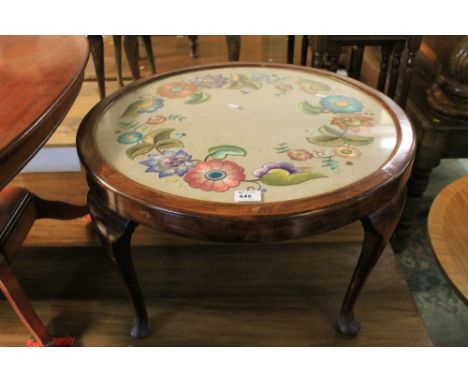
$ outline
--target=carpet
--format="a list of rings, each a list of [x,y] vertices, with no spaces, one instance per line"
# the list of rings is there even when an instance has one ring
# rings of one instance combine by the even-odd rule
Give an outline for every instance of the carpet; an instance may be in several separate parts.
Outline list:
[[[434,346],[468,346],[468,308],[458,296],[454,289],[441,271],[432,251],[427,233],[427,217],[432,200],[425,200],[422,211],[418,216],[414,226],[414,231],[407,249],[396,255],[420,314],[424,321]]]

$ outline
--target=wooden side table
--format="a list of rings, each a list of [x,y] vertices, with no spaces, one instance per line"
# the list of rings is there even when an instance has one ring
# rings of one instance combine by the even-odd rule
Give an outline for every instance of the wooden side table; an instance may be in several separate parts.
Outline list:
[[[424,193],[427,187],[432,169],[437,166],[442,158],[459,158],[468,157],[468,37],[464,36],[458,43],[439,72],[435,82],[427,89],[427,83],[421,82],[415,82],[412,91],[412,96],[407,108],[407,112],[416,130],[418,141],[418,146],[413,171],[408,184],[408,200],[399,224],[392,239],[392,245],[395,251],[399,252],[404,250],[412,232],[412,224],[421,206]]]
[[[88,205],[104,246],[117,266],[130,294],[137,315],[130,334],[137,339],[147,336],[150,330],[146,307],[133,267],[130,251],[130,241],[136,226],[140,224],[199,239],[233,242],[263,242],[285,240],[333,229],[360,219],[366,234],[361,255],[343,302],[337,327],[342,334],[355,335],[361,328],[354,315],[354,304],[368,276],[388,241],[400,217],[405,199],[405,189],[415,152],[415,143],[413,130],[405,114],[393,101],[365,85],[329,72],[297,66],[247,63],[191,67],[135,82],[102,101],[86,115],[78,131],[77,144],[80,158],[87,174],[89,188]]]
[[[11,179],[27,164],[53,133],[68,112],[80,90],[89,53],[85,37],[37,36],[0,37],[0,76],[2,83],[0,90],[0,264],[0,287],[18,316],[36,339],[40,345],[54,345],[54,339],[35,312],[10,267],[35,218],[50,218],[67,219],[79,217],[87,213],[86,206],[73,206],[59,202],[46,201],[21,188],[7,186]]]
[[[431,207],[428,219],[428,232],[433,252],[441,268],[447,277],[458,292],[465,304],[468,302],[468,175],[448,185],[440,192],[435,199]]]

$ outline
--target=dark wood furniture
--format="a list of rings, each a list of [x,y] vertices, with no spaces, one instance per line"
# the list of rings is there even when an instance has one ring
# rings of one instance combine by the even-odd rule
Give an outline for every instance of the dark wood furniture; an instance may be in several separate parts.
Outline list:
[[[422,205],[423,195],[429,182],[432,169],[437,166],[442,158],[461,158],[468,157],[468,37],[458,37],[458,42],[446,57],[438,57],[436,65],[441,66],[437,71],[425,70],[424,77],[417,78],[412,87],[407,108],[407,112],[416,130],[418,143],[416,156],[412,174],[408,183],[408,200],[396,231],[392,239],[392,245],[395,251],[399,252],[405,249],[412,232],[412,224]],[[444,43],[443,39],[437,43]],[[446,42],[447,46],[451,40]]]
[[[300,65],[307,65],[307,56],[309,44],[309,36],[305,35],[301,37],[301,48]],[[290,64],[294,64],[295,37],[294,35],[288,35],[287,44],[287,63]]]
[[[0,37],[0,76],[2,83],[0,90],[0,217],[0,287],[17,315],[41,345],[54,345],[53,338],[39,318],[22,290],[10,267],[16,254],[35,219],[44,218],[70,219],[84,215],[87,211],[86,206],[72,206],[65,203],[46,201],[21,188],[7,186],[13,177],[21,170],[44,144],[55,130],[68,112],[78,94],[83,80],[84,70],[89,55],[88,46],[85,37],[40,36]]]
[[[117,266],[130,294],[136,316],[130,335],[136,338],[148,337],[150,329],[145,303],[134,270],[130,252],[131,237],[138,224],[158,228],[184,236],[207,240],[246,243],[285,240],[330,230],[360,219],[365,231],[361,255],[343,302],[338,322],[338,329],[342,334],[355,335],[361,328],[353,313],[355,302],[369,274],[387,243],[399,219],[405,200],[405,186],[410,173],[415,151],[414,132],[404,113],[395,103],[364,84],[327,72],[298,66],[240,63],[237,64],[201,66],[172,72],[133,83],[97,104],[85,117],[78,131],[77,146],[89,185],[88,205],[106,251]],[[233,188],[260,188],[265,201],[247,204],[233,203]],[[262,146],[265,164],[250,173],[232,161],[222,161],[228,156],[252,170],[258,144]],[[281,134],[310,135],[299,140],[313,152],[283,143]],[[331,119],[343,129],[339,136],[331,126],[324,132],[323,121]],[[164,116],[165,107],[170,115],[183,114],[190,124]],[[288,90],[308,101],[298,106],[294,97],[288,99]],[[375,125],[374,136],[359,133]],[[203,161],[202,153],[205,145],[212,145]],[[361,99],[337,95],[338,90]],[[347,172],[346,166],[356,166],[353,173]],[[350,115],[350,111],[367,113]],[[249,145],[246,149],[235,145]],[[325,133],[316,137],[318,130]]]
[[[132,76],[134,80],[141,78],[138,61],[139,57],[138,40],[138,36],[142,39],[152,74],[156,74],[156,67],[150,34],[141,36],[133,35],[125,35],[123,38],[123,45],[125,54]],[[88,39],[96,75],[100,97],[102,99],[106,96],[104,64],[104,49],[103,36],[99,35],[88,35]],[[113,35],[114,51],[117,75],[117,80],[120,86],[123,86],[122,71],[122,35]],[[240,35],[230,35],[225,37],[229,61],[238,61],[240,56]],[[195,58],[199,57],[198,43],[198,35],[189,35],[190,47],[190,57]]]
[[[439,193],[432,204],[428,218],[428,233],[433,252],[442,270],[458,292],[463,301],[468,304],[468,192],[468,176],[466,176],[450,184]]]
[[[411,84],[416,55],[420,47],[422,36],[389,36],[382,35],[376,36],[338,35],[336,36],[309,36],[309,43],[313,51],[312,64],[313,67],[322,68],[336,72],[338,67],[340,57],[343,47],[352,47],[352,52],[348,67],[348,74],[351,78],[358,79],[360,78],[362,64],[364,53],[365,46],[381,46],[381,55],[380,68],[377,86],[378,90],[386,94],[391,98],[396,100],[401,107],[405,108],[408,94]],[[401,70],[400,67],[405,49],[407,54],[405,59],[404,72],[400,87],[397,94],[398,79]]]

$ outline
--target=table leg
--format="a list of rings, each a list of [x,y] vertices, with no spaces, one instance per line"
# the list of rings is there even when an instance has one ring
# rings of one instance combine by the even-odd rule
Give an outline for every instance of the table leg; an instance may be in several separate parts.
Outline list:
[[[432,169],[439,165],[444,153],[447,143],[448,136],[446,132],[419,128],[418,141],[418,147],[411,175],[407,184],[408,198],[399,223],[391,239],[391,242],[394,252],[399,253],[406,249],[409,241],[413,232],[413,226],[417,216],[421,209],[423,202],[423,195],[428,186]]]
[[[239,61],[240,53],[241,36],[239,35],[226,35],[225,38],[227,46],[228,52],[228,60],[231,61]]]
[[[118,268],[120,275],[123,279],[128,290],[135,311],[136,317],[130,332],[132,337],[138,339],[147,337],[150,332],[149,322],[146,308],[139,284],[135,273],[131,255],[131,238],[137,224],[121,217],[98,201],[92,194],[88,194],[88,204],[91,216],[98,230],[101,241],[111,259]]]
[[[105,82],[104,57],[104,48],[103,37],[99,35],[89,35],[88,38],[90,49],[91,54],[95,68],[99,91],[100,97],[102,99],[106,97]]]
[[[4,255],[0,253],[0,288],[6,297],[16,314],[31,333],[40,344],[42,346],[53,346],[54,342],[46,327],[38,316],[13,273]]]
[[[198,40],[199,35],[190,35],[188,36],[190,43],[190,54],[191,58],[195,58],[199,57]]]
[[[126,35],[123,41],[124,49],[130,69],[133,79],[135,80],[141,78],[140,74],[138,62],[138,41],[137,36],[133,35]]]
[[[360,323],[354,318],[354,305],[361,290],[371,271],[377,262],[392,234],[397,224],[402,212],[405,200],[406,192],[403,191],[384,207],[361,220],[363,226],[365,231],[364,240],[360,256],[342,305],[340,316],[338,320],[338,329],[342,334],[349,335],[356,335],[360,329]]]
[[[114,49],[114,55],[116,64],[117,80],[120,87],[124,85],[122,78],[122,36],[120,35],[113,35]]]

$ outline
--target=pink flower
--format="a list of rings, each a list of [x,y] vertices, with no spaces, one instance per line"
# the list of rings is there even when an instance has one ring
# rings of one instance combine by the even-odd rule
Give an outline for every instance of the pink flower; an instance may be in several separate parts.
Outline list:
[[[199,188],[206,191],[226,192],[229,188],[237,187],[242,180],[245,179],[244,169],[235,163],[230,161],[214,160],[207,161],[200,161],[195,166],[190,168],[183,179],[193,188]]]
[[[291,150],[287,152],[288,156],[293,160],[303,161],[306,160],[313,158],[313,154],[308,151],[304,149],[297,149],[295,150]]]
[[[333,149],[334,154],[335,154],[340,157],[345,158],[357,158],[361,156],[361,152],[357,149],[349,146],[341,146]]]
[[[160,115],[155,115],[157,116],[152,116],[147,119],[146,123],[149,124],[153,125],[163,123],[167,120],[166,119],[165,117]]]
[[[355,133],[362,131],[368,131],[373,125],[371,122],[372,118],[365,116],[361,114],[352,114],[350,115],[342,116],[333,118],[330,124],[333,124],[344,130],[349,129]]]

